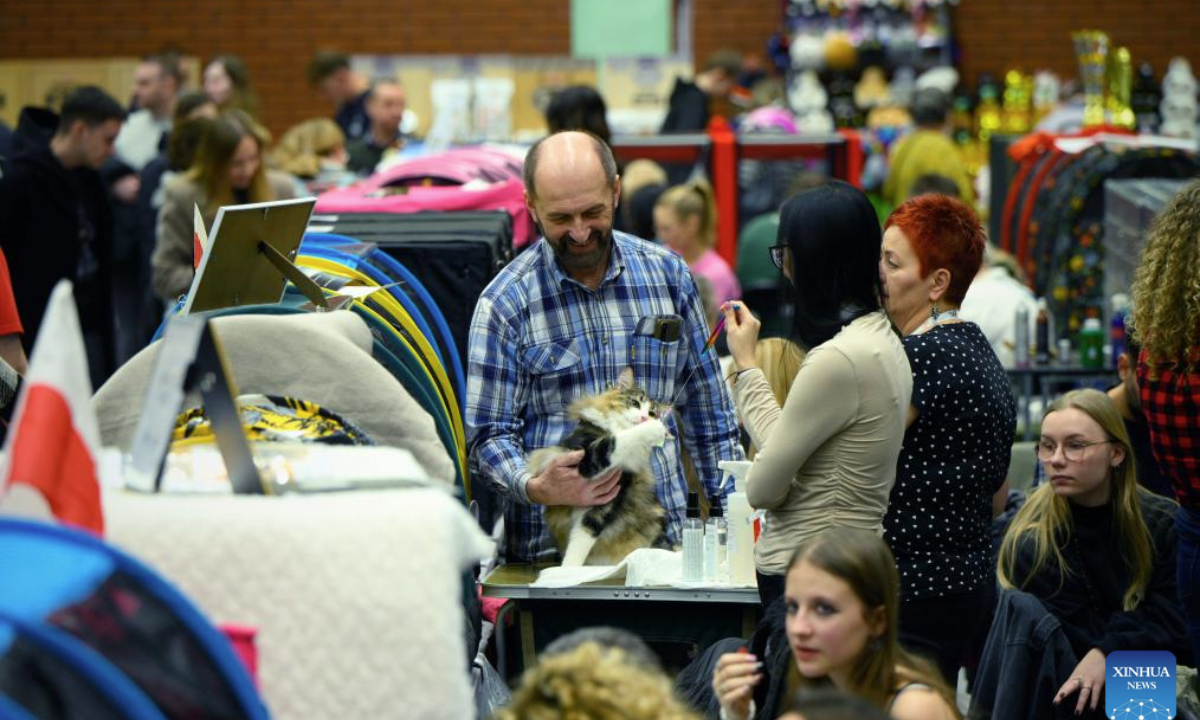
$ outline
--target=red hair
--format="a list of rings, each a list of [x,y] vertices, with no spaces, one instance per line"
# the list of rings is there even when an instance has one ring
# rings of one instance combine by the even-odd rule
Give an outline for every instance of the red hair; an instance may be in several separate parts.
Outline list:
[[[950,282],[945,294],[946,301],[957,306],[961,303],[971,282],[981,267],[986,240],[983,229],[975,212],[964,202],[948,196],[933,194],[925,194],[911,198],[896,208],[886,221],[884,229],[895,226],[903,232],[918,260],[920,277],[925,278],[934,270],[944,268],[950,272]]]

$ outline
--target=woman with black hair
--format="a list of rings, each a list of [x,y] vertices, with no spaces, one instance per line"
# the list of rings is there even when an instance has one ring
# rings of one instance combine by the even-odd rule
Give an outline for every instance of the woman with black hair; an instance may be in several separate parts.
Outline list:
[[[574,85],[562,89],[552,94],[545,111],[546,121],[551,134],[567,130],[584,130],[606,142],[610,144],[611,136],[607,120],[607,111],[604,99],[594,87],[583,85]]]
[[[912,374],[900,338],[881,308],[879,268],[881,229],[867,196],[846,182],[832,182],[796,196],[782,206],[777,245],[770,249],[772,259],[794,286],[793,338],[807,353],[782,409],[754,357],[760,324],[745,304],[736,301],[724,304],[728,345],[738,371],[729,380],[738,413],[758,451],[746,483],[750,505],[767,511],[767,525],[755,547],[759,592],[765,606],[782,594],[788,560],[797,545],[835,527],[852,527],[880,533],[895,475],[912,388]]]

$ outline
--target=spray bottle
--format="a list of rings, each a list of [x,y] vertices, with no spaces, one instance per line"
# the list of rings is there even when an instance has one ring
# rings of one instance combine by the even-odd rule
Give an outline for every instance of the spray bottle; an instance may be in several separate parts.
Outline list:
[[[727,508],[729,583],[735,586],[756,586],[755,567],[753,553],[754,538],[753,523],[753,511],[749,504],[745,490],[746,478],[752,463],[748,461],[721,461],[717,466],[733,479],[734,486],[733,491],[726,494]]]

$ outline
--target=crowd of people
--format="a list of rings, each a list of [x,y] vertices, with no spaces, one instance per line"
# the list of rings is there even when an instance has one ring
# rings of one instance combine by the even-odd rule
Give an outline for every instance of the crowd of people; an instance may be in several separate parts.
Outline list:
[[[930,719],[961,717],[954,690],[962,668],[969,669],[972,717],[1053,718],[1058,705],[1101,716],[1106,655],[1118,650],[1167,649],[1188,665],[1200,647],[1200,249],[1200,181],[1190,183],[1154,222],[1132,290],[1134,337],[1111,391],[1071,391],[1044,410],[1036,452],[1046,479],[1029,494],[993,549],[994,519],[1006,499],[1017,412],[997,337],[970,319],[970,290],[998,266],[961,176],[939,185],[914,164],[920,143],[936,147],[945,109],[934,96],[913,112],[925,129],[897,149],[909,166],[890,188],[897,206],[883,223],[864,192],[842,181],[819,182],[783,203],[769,255],[794,305],[786,338],[760,338],[762,322],[743,296],[736,271],[713,250],[716,222],[712,187],[695,177],[672,186],[664,169],[616,162],[601,97],[591,88],[568,88],[546,110],[551,134],[528,149],[524,201],[543,238],[506,265],[480,297],[471,323],[464,419],[473,475],[499,495],[505,518],[501,553],[512,562],[556,559],[544,516],[546,506],[595,507],[617,497],[619,474],[594,482],[580,473],[578,454],[564,454],[535,476],[525,466],[530,451],[555,444],[569,432],[568,405],[613,384],[626,367],[654,402],[669,406],[673,431],[651,461],[669,543],[680,544],[691,489],[720,505],[726,498],[718,463],[754,452],[745,492],[766,520],[753,552],[764,619],[752,637],[713,645],[671,682],[637,641],[602,633],[550,652],[524,678],[503,718],[573,717],[567,708],[604,708],[579,717],[865,718]],[[95,386],[138,349],[194,279],[193,206],[209,225],[222,205],[283,199],[344,183],[387,162],[403,142],[404,87],[393,79],[370,82],[353,72],[345,55],[322,53],[309,66],[309,80],[334,106],[334,116],[297,125],[273,147],[242,61],[222,55],[204,66],[202,90],[188,92],[177,56],[148,55],[136,70],[134,112],[97,87],[70,92],[58,112],[27,107],[0,168],[0,270],[12,280],[0,284],[0,359],[21,373],[52,288],[62,278],[72,279]],[[729,86],[733,69],[719,58],[675,92],[667,129],[692,130],[707,121],[706,97]],[[1054,629],[1043,661],[1034,662],[1021,640],[1048,618]],[[718,322],[724,326],[728,372],[705,344]]]
[[[1175,501],[1146,489],[1122,411],[1131,419],[1129,394],[1152,403],[1150,478],[1162,473],[1185,504],[1195,477],[1195,393],[1195,334],[1171,333],[1112,389],[1124,402],[1096,389],[1071,392],[1045,410],[1037,453],[1046,477],[1010,521],[998,553],[993,548],[994,517],[1005,504],[1017,412],[1011,385],[989,338],[960,312],[968,289],[984,267],[986,235],[971,206],[949,194],[922,193],[903,201],[881,226],[865,194],[834,180],[788,199],[780,211],[777,243],[767,250],[796,302],[787,352],[760,349],[760,323],[746,302],[732,297],[719,304],[732,362],[724,397],[718,363],[697,353],[710,326],[698,316],[701,277],[687,257],[613,230],[621,182],[608,146],[585,132],[563,131],[535,145],[526,164],[528,203],[546,239],[501,272],[480,302],[472,325],[467,416],[473,465],[500,487],[508,510],[506,556],[515,561],[555,558],[540,520],[545,505],[596,506],[611,502],[618,492],[612,475],[590,485],[571,456],[535,477],[525,470],[524,456],[567,431],[564,409],[571,399],[606,386],[626,364],[655,400],[672,404],[678,430],[655,462],[669,535],[677,543],[686,510],[678,457],[692,454],[698,481],[713,503],[723,501],[711,460],[741,456],[731,445],[740,425],[756,450],[745,488],[751,505],[766,512],[754,554],[764,619],[754,637],[714,644],[679,675],[675,690],[694,711],[729,718],[778,718],[811,688],[837,689],[896,719],[961,717],[954,690],[963,668],[969,670],[972,717],[1050,718],[1069,707],[1086,716],[1100,716],[1105,656],[1117,650],[1167,648],[1185,665],[1193,656],[1174,568],[1184,555],[1183,516]],[[1195,182],[1157,221],[1146,258],[1162,257],[1162,243],[1195,255],[1197,206],[1185,202],[1200,184]],[[692,184],[665,191],[655,211],[667,246],[690,247],[707,223],[678,210],[680,199],[702,200],[704,187]],[[1171,266],[1172,283],[1134,285],[1146,306],[1166,312],[1150,293],[1174,293],[1171,317],[1197,328],[1194,304],[1179,297],[1195,288],[1197,266]],[[682,317],[687,331],[673,344],[638,336],[639,318],[665,314]],[[1020,642],[1033,626],[1054,628],[1052,660],[1034,661]],[[1137,335],[1163,337],[1148,320]],[[557,658],[525,678],[558,666]]]
[[[87,344],[93,386],[98,387],[122,364],[147,344],[168,310],[190,287],[193,274],[193,205],[198,205],[208,227],[222,205],[286,199],[348,184],[391,159],[404,142],[399,127],[406,108],[405,89],[394,79],[368,80],[351,70],[347,55],[319,52],[308,68],[310,83],[335,105],[335,119],[315,118],[287,131],[276,145],[260,120],[261,109],[245,64],[235,55],[218,55],[202,67],[200,87],[187,89],[185,63],[177,54],[169,52],[145,56],[136,67],[129,107],[96,86],[83,86],[68,92],[56,109],[27,106],[0,156],[0,236],[21,324],[11,335],[28,354],[54,283],[64,278],[73,280]],[[21,360],[14,356],[10,365],[21,369]]]

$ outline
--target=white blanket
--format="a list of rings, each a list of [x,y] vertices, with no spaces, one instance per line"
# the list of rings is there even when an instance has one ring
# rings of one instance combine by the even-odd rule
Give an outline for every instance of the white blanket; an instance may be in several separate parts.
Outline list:
[[[360,491],[274,497],[147,495],[107,490],[104,498],[108,540],[143,560],[173,582],[215,622],[256,626],[260,687],[273,717],[283,719],[410,718],[460,720],[474,715],[461,604],[461,572],[489,552],[489,542],[463,507],[442,489]]]
[[[682,577],[682,552],[645,548],[633,551],[616,566],[549,567],[541,571],[531,587],[557,588],[572,587],[610,578],[624,576],[626,587],[670,587],[674,588],[739,587],[728,583],[710,582],[683,582]]]

